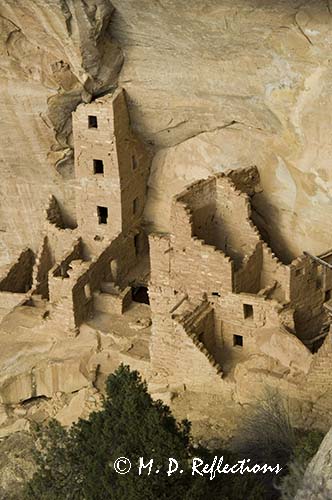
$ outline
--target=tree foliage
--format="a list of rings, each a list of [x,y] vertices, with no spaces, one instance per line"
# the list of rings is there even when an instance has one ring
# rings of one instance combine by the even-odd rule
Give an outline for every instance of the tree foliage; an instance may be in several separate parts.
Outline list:
[[[192,458],[200,456],[207,463],[211,463],[214,455],[224,456],[224,462],[234,463],[235,458],[224,450],[211,452],[203,448],[194,448],[190,432],[190,423],[185,420],[177,423],[169,408],[160,401],[153,401],[147,390],[147,386],[136,371],[130,371],[128,367],[122,365],[107,380],[106,395],[102,410],[91,414],[87,420],[82,419],[67,430],[55,421],[38,431],[37,472],[27,486],[25,496],[26,500],[150,500],[161,499],[198,500],[207,497],[228,500],[242,499],[257,500],[263,499],[262,488],[253,475],[218,474],[213,480],[191,473]],[[127,474],[122,475],[115,472],[113,464],[118,457],[128,457],[133,467]],[[168,477],[167,472],[170,457],[176,459],[182,467],[183,473],[177,472]],[[142,475],[138,475],[139,457],[144,457],[145,464],[153,458],[153,468],[150,474],[148,469],[144,469]]]

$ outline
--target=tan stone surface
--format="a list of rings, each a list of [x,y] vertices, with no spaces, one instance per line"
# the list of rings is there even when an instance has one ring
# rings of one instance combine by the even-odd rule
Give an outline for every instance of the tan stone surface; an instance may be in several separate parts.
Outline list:
[[[1,206],[0,211],[1,249],[0,264],[9,262],[15,249],[30,244],[35,250],[39,242],[39,231],[42,224],[44,203],[51,191],[66,206],[65,213],[68,222],[75,218],[73,185],[71,180],[73,163],[72,154],[71,113],[82,100],[89,100],[93,94],[111,87],[116,79],[122,59],[121,53],[113,43],[107,31],[112,11],[111,4],[106,0],[64,2],[59,0],[44,1],[40,0],[3,0],[0,6],[0,57],[1,121],[0,125],[1,145]]]
[[[261,171],[264,194],[257,197],[259,212],[273,219],[273,238],[282,251],[293,255],[305,248],[317,252],[330,245],[326,225],[331,218],[330,187],[331,130],[332,103],[330,94],[331,72],[328,63],[332,44],[331,15],[326,0],[260,2],[253,0],[192,1],[189,8],[184,0],[141,1],[139,5],[132,0],[113,0],[115,11],[108,30],[111,11],[110,3],[105,0],[82,2],[3,0],[1,4],[1,105],[2,169],[0,227],[1,231],[1,262],[9,262],[14,248],[29,243],[36,247],[42,218],[41,203],[52,191],[64,206],[68,221],[74,218],[74,201],[72,181],[65,182],[54,166],[66,177],[71,176],[72,160],[62,162],[63,155],[70,157],[71,140],[69,114],[80,101],[112,85],[121,66],[121,54],[112,43],[110,31],[123,50],[126,60],[119,81],[128,93],[132,123],[146,139],[155,143],[156,148],[172,146],[157,155],[154,163],[147,217],[158,227],[167,227],[167,207],[170,195],[188,182],[225,167],[256,163]]]
[[[171,196],[187,182],[206,176],[206,169],[215,171],[227,166],[258,164],[265,194],[257,198],[259,211],[273,221],[272,234],[277,243],[280,234],[293,256],[306,247],[317,253],[331,244],[325,227],[332,214],[330,193],[332,148],[330,131],[332,125],[331,72],[329,62],[332,40],[332,17],[326,0],[261,2],[257,0],[190,1],[190,6],[183,0],[141,1],[139,8],[134,0],[113,0],[117,10],[112,23],[112,31],[124,50],[125,60],[119,81],[128,91],[132,118],[137,130],[158,147],[170,147],[155,158],[151,182],[149,218],[157,211],[159,228],[168,224],[163,215]],[[162,206],[152,203],[156,199],[162,201]],[[179,145],[192,136],[198,137]]]
[[[2,403],[17,405],[36,397],[51,398],[51,409],[39,408],[36,422],[55,414],[67,425],[79,416],[86,388],[94,384],[101,388],[107,375],[123,361],[140,370],[168,401],[179,398],[190,401],[188,413],[197,421],[214,419],[213,402],[226,401],[230,409],[247,402],[266,384],[276,386],[305,405],[314,404],[318,417],[330,413],[331,354],[330,335],[315,356],[294,338],[294,332],[306,343],[321,333],[326,314],[323,308],[332,285],[307,256],[285,265],[305,248],[315,253],[330,247],[330,201],[331,113],[329,56],[332,43],[330,7],[323,1],[306,3],[277,1],[272,5],[257,0],[213,1],[209,5],[193,0],[190,10],[184,1],[161,0],[156,3],[113,0],[117,9],[111,22],[112,7],[107,0],[52,2],[4,0],[0,8],[3,100],[3,120],[0,129],[4,143],[0,222],[2,252],[0,257],[2,297],[0,335],[0,394]],[[130,124],[158,150],[151,171],[145,215],[152,228],[173,233],[151,236],[151,279],[150,284],[146,237],[141,228],[150,155],[131,130]],[[209,174],[255,164],[262,175],[258,186],[258,171],[245,170],[245,180],[253,173],[253,186],[234,175],[202,180],[180,194],[170,210],[171,198],[193,180],[206,178]],[[80,103],[108,90],[115,84],[123,57],[111,39],[109,27],[125,52],[125,65],[119,79],[127,94],[119,90],[78,107],[74,114],[72,135],[70,114]],[[131,305],[131,288],[148,286],[152,313],[143,314]],[[259,236],[250,215],[277,255],[283,257],[283,264]],[[21,407],[10,416],[18,422],[27,421]],[[3,433],[20,425],[4,420]],[[95,160],[105,162],[102,174],[93,168]],[[98,119],[99,127],[89,126],[90,115]],[[31,251],[21,252],[28,245],[38,254],[34,263]],[[73,140],[75,144],[75,170],[71,169]],[[108,209],[107,224],[99,212],[99,208]],[[205,411],[198,402],[206,392]],[[244,345],[233,344],[240,333]],[[131,117],[126,113],[126,94]],[[310,383],[303,383],[305,373]]]
[[[292,372],[301,372],[303,376],[308,373],[312,362],[312,355],[310,352],[296,336],[292,336],[281,328],[267,329],[269,328],[262,328],[257,334],[255,339],[259,351],[263,354],[279,361],[284,366],[288,368]]]

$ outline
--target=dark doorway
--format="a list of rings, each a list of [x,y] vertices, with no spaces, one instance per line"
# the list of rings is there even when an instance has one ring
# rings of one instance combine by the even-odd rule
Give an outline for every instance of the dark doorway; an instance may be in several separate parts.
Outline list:
[[[243,304],[243,311],[244,317],[245,319],[249,318],[253,318],[253,306],[249,304]]]
[[[135,287],[132,287],[132,300],[135,302],[147,304],[149,305],[150,303],[149,301],[148,288],[144,286],[139,286]]]
[[[98,116],[90,115],[88,117],[88,127],[91,128],[98,128],[98,124],[97,117]]]
[[[103,174],[104,172],[104,165],[102,160],[98,159],[94,159],[93,162],[93,168],[94,174]]]
[[[243,337],[240,335],[233,335],[233,344],[234,346],[243,347]]]
[[[97,206],[97,210],[98,220],[99,224],[107,224],[108,214],[108,209],[107,207]]]

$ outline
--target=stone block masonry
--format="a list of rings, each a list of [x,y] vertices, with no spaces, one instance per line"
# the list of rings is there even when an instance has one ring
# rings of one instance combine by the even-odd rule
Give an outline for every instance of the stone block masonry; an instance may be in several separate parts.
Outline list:
[[[261,188],[257,167],[228,171],[193,183],[173,198],[170,233],[146,234],[143,217],[149,172],[150,156],[147,149],[131,129],[124,91],[118,89],[114,93],[79,106],[73,114],[73,133],[75,152],[75,174],[76,224],[66,225],[61,206],[52,194],[45,205],[45,222],[37,255],[25,248],[11,266],[3,270],[0,280],[0,317],[23,307],[34,306],[42,311],[42,320],[48,321],[49,331],[61,329],[67,337],[77,336],[82,328],[94,329],[97,347],[88,348],[89,352],[100,347],[99,325],[130,324],[142,329],[152,328],[135,346],[128,346],[127,359],[135,366],[146,363],[154,377],[163,380],[164,387],[181,387],[189,393],[204,394],[230,402],[250,400],[249,390],[257,394],[263,382],[280,388],[283,394],[290,394],[309,406],[317,404],[318,412],[332,411],[332,398],[321,401],[332,384],[330,335],[325,327],[330,321],[327,304],[332,297],[332,272],[304,255],[288,263],[282,262],[264,240],[252,220],[251,197]],[[7,380],[7,390],[1,391],[4,401],[20,400],[67,387],[58,365],[50,363],[48,367],[33,367],[33,371]],[[94,353],[95,359],[111,360],[113,367],[120,358],[110,342],[107,353]],[[149,317],[135,317],[134,301],[143,303]],[[80,374],[81,367],[70,360],[69,365]],[[77,377],[78,385],[88,382],[81,374]],[[130,344],[125,331],[120,343]],[[38,388],[34,393],[31,374]],[[93,364],[93,374],[97,373],[98,363]],[[332,259],[330,251],[325,258]]]

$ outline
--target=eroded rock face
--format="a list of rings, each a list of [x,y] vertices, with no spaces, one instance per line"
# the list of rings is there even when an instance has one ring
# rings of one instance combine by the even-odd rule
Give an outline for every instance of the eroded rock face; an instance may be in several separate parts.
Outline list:
[[[331,246],[329,235],[332,217],[330,164],[332,155],[331,131],[332,101],[330,90],[332,77],[329,61],[332,42],[332,19],[330,2],[324,0],[260,2],[253,0],[191,1],[189,10],[187,2],[175,0],[142,1],[138,4],[133,0],[95,0],[56,0],[44,1],[3,0],[0,7],[1,143],[1,205],[0,209],[1,251],[0,265],[9,261],[15,249],[25,244],[36,247],[43,205],[49,193],[53,193],[64,208],[65,216],[71,224],[76,217],[71,176],[72,161],[70,113],[79,103],[115,86],[121,68],[123,52],[126,59],[118,83],[127,90],[132,122],[137,131],[158,150],[166,147],[155,157],[150,184],[150,199],[146,216],[156,229],[168,229],[167,214],[171,196],[189,182],[210,173],[229,167],[256,164],[260,170],[264,192],[255,197],[255,204],[263,225],[270,230],[273,248],[287,261],[304,249],[317,252]]]
[[[0,7],[0,77],[1,98],[0,102],[1,170],[2,177],[1,188],[0,227],[1,232],[0,265],[9,261],[16,248],[26,244],[36,248],[39,242],[39,233],[45,201],[50,193],[56,195],[65,210],[65,216],[71,224],[75,217],[74,196],[71,176],[73,163],[72,154],[71,113],[81,101],[90,101],[92,96],[114,87],[122,61],[121,50],[113,42],[109,32],[109,25],[113,9],[109,0],[94,0],[87,2],[80,0],[21,1],[3,0]]]
[[[141,1],[138,10],[135,0],[112,0],[116,10],[112,24],[112,32],[124,50],[125,62],[119,79],[129,95],[133,122],[139,132],[157,147],[169,147],[155,157],[150,184],[150,202],[147,215],[157,228],[164,229],[168,227],[167,212],[170,196],[186,183],[229,166],[256,164],[260,170],[264,192],[256,198],[257,209],[268,222],[274,249],[287,260],[307,249],[318,252],[331,245],[329,234],[332,209],[330,192],[332,147],[331,138],[332,99],[330,90],[332,77],[329,61],[332,41],[332,19],[330,3],[323,0],[305,2],[280,0],[272,2],[254,0],[190,1],[190,9],[187,2],[175,0]]]

